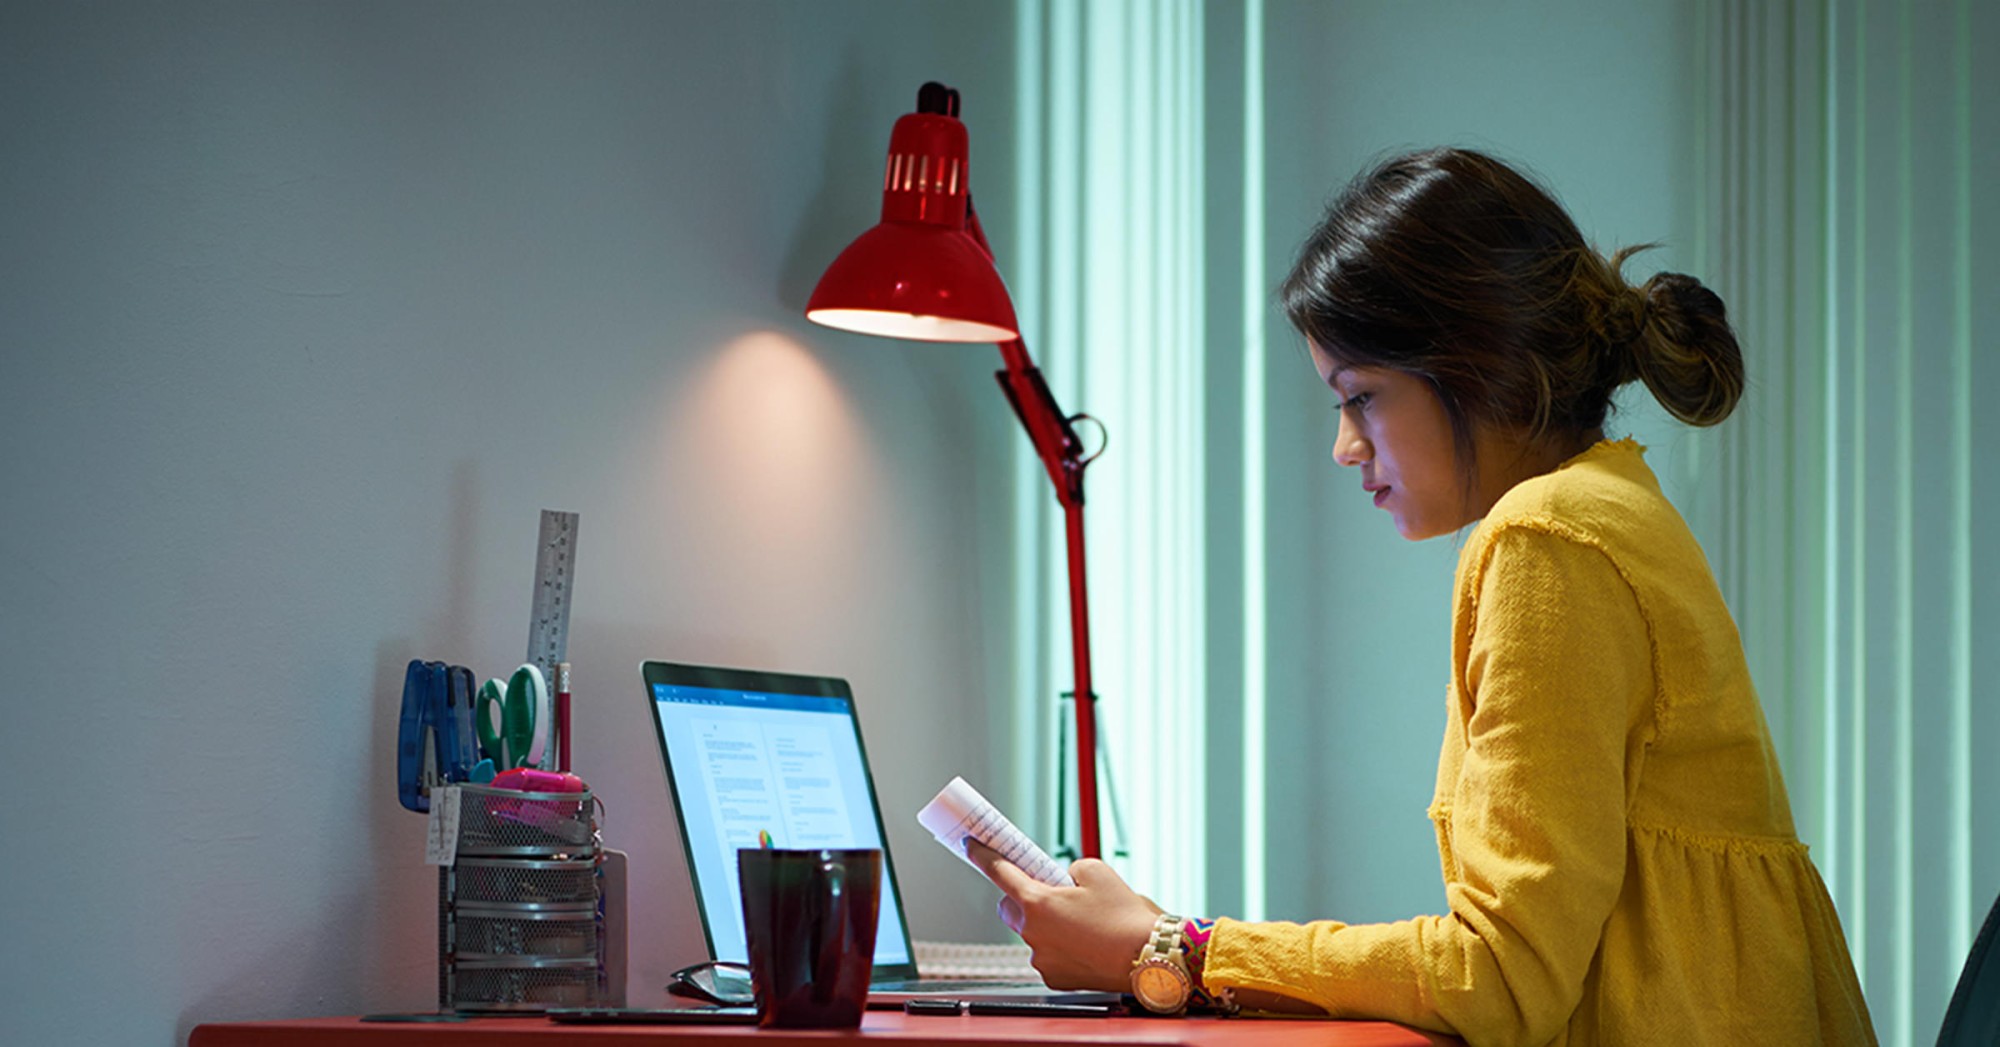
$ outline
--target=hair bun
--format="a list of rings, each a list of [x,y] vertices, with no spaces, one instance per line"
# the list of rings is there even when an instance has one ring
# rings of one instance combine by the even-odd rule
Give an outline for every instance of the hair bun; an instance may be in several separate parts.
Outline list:
[[[1689,424],[1704,426],[1718,424],[1732,412],[1744,389],[1744,368],[1740,349],[1720,297],[1692,276],[1663,271],[1648,279],[1641,288],[1644,298],[1640,337],[1632,347],[1637,374],[1671,415]]]
[[[1603,321],[1602,337],[1609,376],[1610,387],[1614,389],[1640,378],[1639,359],[1643,351],[1645,332],[1650,313],[1648,298],[1643,290],[1625,286],[1614,270],[1610,274],[1609,286],[1616,289],[1609,295],[1611,304]]]

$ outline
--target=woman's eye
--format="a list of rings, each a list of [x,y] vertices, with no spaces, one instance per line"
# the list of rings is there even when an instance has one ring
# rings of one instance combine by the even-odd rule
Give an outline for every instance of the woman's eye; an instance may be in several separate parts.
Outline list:
[[[1335,412],[1341,412],[1350,407],[1358,409],[1365,409],[1368,403],[1372,398],[1372,393],[1360,392],[1335,404]]]

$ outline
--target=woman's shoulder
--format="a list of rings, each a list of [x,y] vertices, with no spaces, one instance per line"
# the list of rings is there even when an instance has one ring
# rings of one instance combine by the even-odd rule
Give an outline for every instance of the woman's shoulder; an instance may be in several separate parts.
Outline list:
[[[1629,552],[1662,546],[1679,546],[1694,541],[1683,520],[1664,495],[1643,457],[1645,448],[1633,439],[1602,440],[1547,473],[1520,482],[1502,496],[1480,522],[1461,551],[1458,574],[1460,586],[1477,586],[1495,548],[1505,539],[1555,542],[1580,549],[1592,549],[1615,562],[1624,562]]]
[[[1477,589],[1495,550],[1504,539],[1559,543],[1579,553],[1588,550],[1608,561],[1634,590],[1678,590],[1688,599],[1693,591],[1714,588],[1709,565],[1690,527],[1665,495],[1643,457],[1644,447],[1630,439],[1601,441],[1550,472],[1519,483],[1499,499],[1466,544],[1459,562],[1459,587]]]

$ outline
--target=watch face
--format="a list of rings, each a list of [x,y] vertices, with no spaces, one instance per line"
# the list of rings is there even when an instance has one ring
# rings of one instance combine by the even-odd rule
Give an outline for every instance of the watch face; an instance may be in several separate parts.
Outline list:
[[[1133,992],[1143,1005],[1153,1009],[1174,1010],[1180,1007],[1189,993],[1188,979],[1179,970],[1166,963],[1153,962],[1144,964],[1134,970],[1132,977]]]

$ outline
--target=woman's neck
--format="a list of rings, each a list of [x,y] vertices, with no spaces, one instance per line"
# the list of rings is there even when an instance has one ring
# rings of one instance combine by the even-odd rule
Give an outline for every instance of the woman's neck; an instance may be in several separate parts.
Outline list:
[[[1521,436],[1490,431],[1476,438],[1478,477],[1472,496],[1473,520],[1481,519],[1504,494],[1523,481],[1552,472],[1603,439],[1602,428],[1553,436],[1531,441]]]

